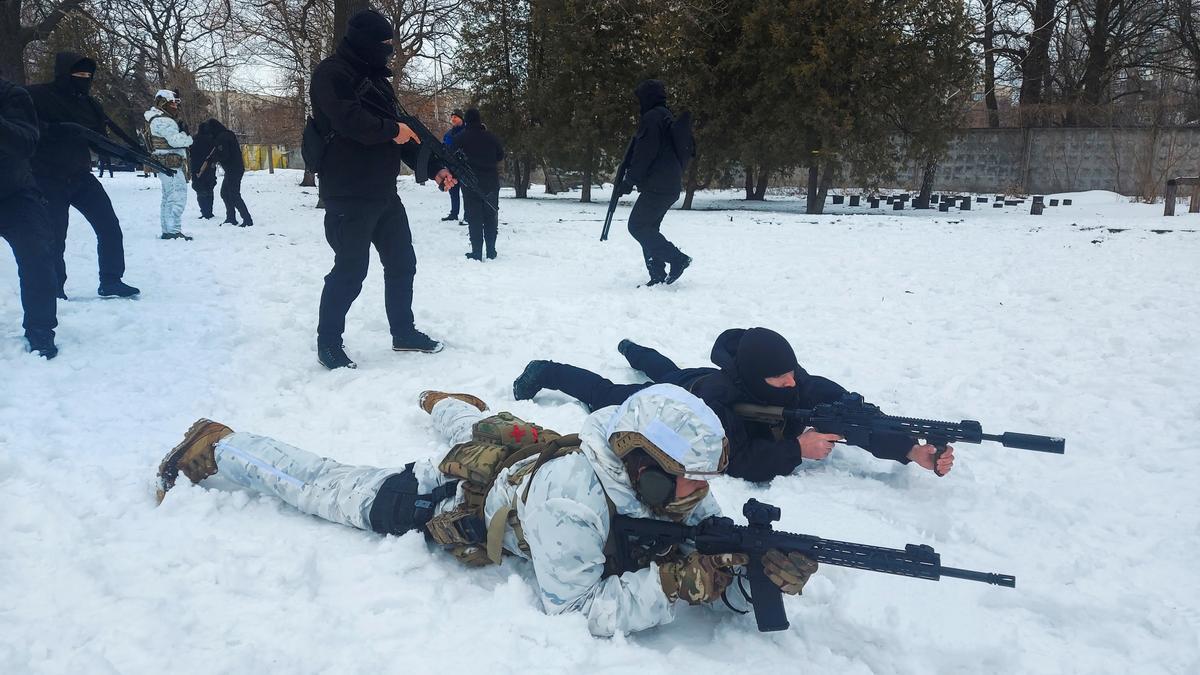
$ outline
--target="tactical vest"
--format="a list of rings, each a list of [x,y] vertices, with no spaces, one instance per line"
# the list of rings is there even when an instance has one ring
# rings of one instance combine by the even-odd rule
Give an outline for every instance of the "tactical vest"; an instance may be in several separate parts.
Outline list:
[[[464,499],[455,509],[432,517],[425,527],[429,537],[451,551],[459,561],[471,566],[499,565],[503,554],[503,541],[507,528],[513,529],[520,551],[528,557],[529,551],[517,513],[518,504],[527,498],[534,474],[549,461],[580,451],[581,443],[577,433],[565,436],[520,419],[506,411],[475,423],[472,432],[472,440],[453,447],[438,466],[441,472],[460,481]],[[528,477],[525,489],[514,494],[512,503],[498,510],[489,521],[484,522],[484,509],[487,496],[502,472],[514,468],[507,476],[508,485],[515,487]],[[606,497],[610,517],[615,514],[615,505]],[[612,547],[605,545],[606,557]]]
[[[145,121],[145,133],[150,145],[152,151],[163,150],[179,150],[182,148],[176,148],[170,145],[168,141],[163,137],[153,133],[151,129],[151,123],[156,119],[163,116],[167,116],[164,112],[151,117]],[[155,155],[156,159],[169,168],[176,169],[182,167],[184,163],[184,157],[175,152],[171,152],[161,155]]]

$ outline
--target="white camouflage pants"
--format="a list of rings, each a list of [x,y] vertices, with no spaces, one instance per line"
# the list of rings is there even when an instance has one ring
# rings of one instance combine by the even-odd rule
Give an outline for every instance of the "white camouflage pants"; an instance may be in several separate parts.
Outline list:
[[[400,472],[401,468],[384,468],[345,465],[265,436],[239,432],[223,438],[216,446],[215,453],[219,477],[244,489],[274,496],[304,512],[334,522],[370,531],[369,514],[379,487],[387,477]],[[434,428],[451,446],[471,439],[472,425],[485,416],[471,405],[447,397],[434,407],[432,416]],[[437,469],[439,458],[416,461],[414,469],[421,492],[427,492],[447,480]]]
[[[162,188],[160,213],[161,227],[164,234],[180,233],[181,229],[181,219],[186,205],[187,195],[187,183],[182,169],[177,169],[174,176],[168,176],[163,173],[158,173]]]

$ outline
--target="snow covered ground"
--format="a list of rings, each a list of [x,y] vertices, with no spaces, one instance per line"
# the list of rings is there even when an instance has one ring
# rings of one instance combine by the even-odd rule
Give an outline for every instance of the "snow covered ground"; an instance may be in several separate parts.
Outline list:
[[[483,265],[465,260],[466,229],[441,221],[449,200],[433,188],[402,181],[419,257],[415,307],[419,327],[448,344],[441,355],[391,353],[377,265],[349,317],[346,345],[360,369],[328,373],[315,362],[314,333],[321,280],[331,262],[312,190],[298,188],[296,172],[248,173],[243,189],[258,226],[243,231],[200,220],[193,200],[184,217],[195,242],[158,241],[158,182],[125,174],[106,181],[123,222],[130,282],[144,291],[136,302],[96,298],[94,235],[74,212],[68,246],[69,302],[60,303],[60,357],[48,363],[24,353],[12,256],[0,254],[0,673],[266,673],[499,672],[1136,673],[1200,673],[1200,467],[1200,232],[1200,215],[1161,218],[1161,205],[1135,205],[1106,192],[1074,195],[1077,204],[1029,217],[1028,206],[960,213],[833,209],[827,216],[803,216],[796,201],[773,200],[749,210],[672,211],[664,229],[696,262],[677,286],[638,290],[644,271],[620,209],[610,242],[597,242],[604,206],[551,198],[501,201],[500,259]],[[825,567],[801,597],[785,601],[793,628],[768,635],[724,608],[682,608],[676,623],[626,638],[594,640],[580,616],[544,617],[522,565],[468,571],[415,535],[385,538],[304,517],[271,499],[182,485],[155,509],[152,482],[157,461],[196,417],[205,416],[351,462],[390,466],[442,452],[415,397],[426,387],[470,391],[500,408],[564,431],[575,430],[585,410],[557,394],[514,404],[510,382],[532,357],[572,362],[633,382],[615,346],[623,336],[660,348],[683,365],[705,365],[712,340],[724,327],[770,326],[788,335],[807,369],[833,378],[897,415],[981,420],[985,429],[1065,436],[1066,456],[962,444],[954,472],[946,478],[880,461],[852,447],[766,486],[719,478],[713,490],[729,513],[751,496],[783,507],[781,529],[879,545],[931,544],[947,565],[1015,574],[1016,590],[947,579],[939,583]],[[743,206],[725,192],[698,196],[697,208]]]

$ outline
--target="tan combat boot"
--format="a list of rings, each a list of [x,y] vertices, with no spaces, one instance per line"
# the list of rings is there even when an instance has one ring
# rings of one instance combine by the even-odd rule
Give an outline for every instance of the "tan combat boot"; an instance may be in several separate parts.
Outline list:
[[[446,398],[451,398],[465,402],[475,407],[482,412],[488,409],[487,404],[479,398],[469,394],[463,393],[453,393],[431,390],[427,390],[420,393],[419,398],[419,405],[427,413],[432,414],[432,409],[437,403]]]
[[[223,438],[234,433],[232,429],[222,424],[201,417],[188,429],[182,442],[173,448],[161,461],[158,471],[157,502],[161,503],[167,491],[173,487],[181,470],[194,484],[217,473],[214,448],[217,442]]]

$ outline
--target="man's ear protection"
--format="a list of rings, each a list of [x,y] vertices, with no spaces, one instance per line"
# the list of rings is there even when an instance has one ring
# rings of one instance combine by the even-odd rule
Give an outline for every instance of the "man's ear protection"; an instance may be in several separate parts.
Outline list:
[[[657,466],[646,466],[637,479],[636,490],[643,502],[651,506],[664,507],[674,500],[676,491],[676,478]]]

